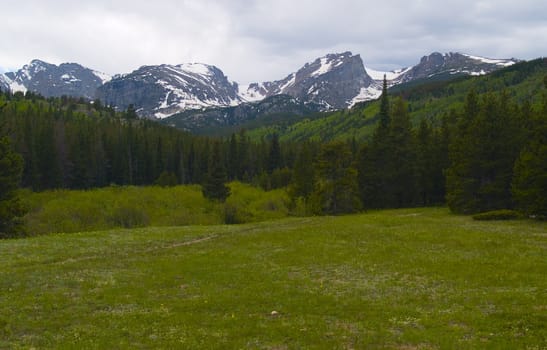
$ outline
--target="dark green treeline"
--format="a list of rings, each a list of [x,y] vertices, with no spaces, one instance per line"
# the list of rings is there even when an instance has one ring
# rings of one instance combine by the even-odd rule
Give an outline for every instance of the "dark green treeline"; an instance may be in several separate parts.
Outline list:
[[[199,137],[147,120],[137,118],[132,108],[122,114],[103,106],[99,102],[89,103],[79,99],[66,98],[58,99],[45,99],[32,93],[22,94],[0,93],[0,130],[11,138],[14,149],[24,157],[24,168],[21,186],[37,191],[56,188],[84,189],[112,185],[148,185],[157,183],[200,184],[205,180],[216,140]],[[252,143],[243,131],[229,139],[220,141],[219,146],[220,159],[227,171],[228,180],[259,181],[260,175],[267,174],[266,186],[270,186],[270,175],[278,176],[280,169],[291,167],[294,156],[291,151],[293,147],[286,147],[283,155],[277,140],[272,147],[271,142]],[[278,180],[273,183],[278,187],[287,184],[287,180],[280,184]]]
[[[118,113],[96,101],[92,103],[70,98],[47,99],[31,94],[0,93],[0,124],[3,133],[9,135],[15,149],[25,159],[21,185],[36,191],[54,188],[91,188],[111,185],[188,184],[206,184],[212,178],[250,182],[267,189],[286,187],[297,212],[336,214],[353,212],[369,208],[391,208],[448,204],[452,211],[459,213],[474,213],[504,208],[518,208],[530,215],[545,216],[547,192],[546,174],[547,96],[540,107],[532,108],[528,101],[514,100],[505,94],[483,94],[469,93],[462,109],[446,111],[443,115],[422,120],[415,129],[410,121],[407,103],[402,98],[390,99],[384,88],[377,128],[368,142],[351,141],[280,143],[277,134],[259,142],[252,142],[243,131],[222,140],[198,137],[146,120],[138,119],[133,109]],[[219,195],[221,201],[229,193],[219,185]]]

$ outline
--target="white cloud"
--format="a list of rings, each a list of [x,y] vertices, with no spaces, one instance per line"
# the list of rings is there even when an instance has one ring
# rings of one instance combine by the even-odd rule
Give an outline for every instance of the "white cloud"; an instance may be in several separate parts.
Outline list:
[[[56,64],[70,60],[110,74],[127,72],[147,64],[201,62],[217,65],[230,79],[244,83],[282,78],[306,62],[330,52],[352,51],[361,55],[366,64],[378,68],[392,68],[415,64],[420,57],[433,51],[460,51],[491,57],[514,57],[527,59],[544,56],[547,45],[547,2],[540,0],[523,0],[519,2],[503,0],[414,1],[312,0],[158,0],[154,1],[98,0],[83,3],[66,0],[14,2],[10,0],[2,4],[3,18],[3,39],[0,43],[0,65],[14,70],[36,57]]]

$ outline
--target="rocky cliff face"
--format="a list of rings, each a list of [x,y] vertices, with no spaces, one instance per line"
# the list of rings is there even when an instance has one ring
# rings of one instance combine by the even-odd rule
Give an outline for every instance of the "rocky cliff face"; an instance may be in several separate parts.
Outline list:
[[[449,53],[443,54],[436,52],[426,56],[422,57],[419,63],[407,70],[394,81],[397,83],[402,83],[409,82],[414,80],[430,78],[437,75],[482,75],[490,73],[498,69],[514,64],[518,60],[510,59],[491,59],[474,56],[458,53]]]
[[[352,104],[355,97],[359,95],[362,91],[376,85],[375,81],[368,75],[359,55],[353,55],[350,51],[340,54],[330,54],[305,65],[296,72],[291,74],[284,79],[277,81],[251,84],[247,89],[241,92],[242,99],[257,100],[279,94],[285,94],[293,97],[305,103],[310,103],[320,106],[324,110],[329,110],[345,108]]]
[[[32,62],[16,72],[4,73],[7,80],[7,84],[11,90],[33,91],[47,97],[59,97],[65,95],[70,96],[83,97],[89,99],[95,99],[97,88],[110,78],[108,76],[84,67],[76,63],[64,63],[58,66],[38,60],[33,60]]]
[[[120,109],[125,109],[132,104],[140,115],[163,118],[184,110],[199,109],[207,107],[236,105],[242,102],[238,95],[238,87],[236,83],[230,82],[220,69],[213,66],[198,63],[194,64],[144,66],[129,74],[115,77],[109,82],[98,89],[97,97],[106,103],[115,106]]]

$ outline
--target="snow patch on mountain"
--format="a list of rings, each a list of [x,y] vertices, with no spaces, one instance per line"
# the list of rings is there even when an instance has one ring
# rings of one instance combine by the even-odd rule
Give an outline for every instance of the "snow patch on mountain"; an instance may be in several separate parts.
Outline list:
[[[390,71],[383,71],[375,70],[369,67],[365,67],[365,69],[369,76],[376,81],[383,81],[384,77],[384,75],[386,76],[386,80],[390,81],[398,79],[399,77],[409,71],[412,67],[404,68],[396,70]]]
[[[22,84],[11,79],[7,75],[3,74],[0,74],[0,89],[4,90],[8,90],[12,92],[20,92],[25,93],[27,92],[27,88]]]
[[[10,79],[2,73],[0,73],[0,88],[1,90],[5,90],[9,89]]]
[[[26,93],[28,90],[24,85],[15,81],[10,81],[9,86],[10,91],[14,93],[15,92],[19,92]]]
[[[364,102],[374,100],[380,97],[382,92],[382,90],[381,86],[377,85],[371,85],[373,86],[365,87],[361,88],[361,89],[358,95],[353,98],[349,103],[348,107],[351,108],[356,104],[362,102]]]
[[[248,102],[255,102],[263,100],[267,96],[264,94],[265,88],[263,84],[251,84],[247,85],[238,85],[238,95],[243,101]]]
[[[109,75],[105,73],[93,70],[92,73],[96,76],[101,80],[102,84],[104,84],[112,80],[112,76]]]
[[[311,77],[316,77],[322,75],[331,71],[333,64],[333,60],[327,56],[328,57],[324,57],[320,58],[320,65],[318,69],[310,74]]]
[[[190,73],[194,74],[198,76],[202,75],[203,76],[211,76],[215,74],[213,72],[212,74],[211,66],[209,65],[204,64],[200,63],[183,63],[185,64],[180,64],[176,66],[176,67],[180,69],[181,72],[186,73]]]
[[[507,67],[512,65],[516,63],[517,62],[513,59],[494,59],[477,56],[470,55],[468,54],[462,53],[462,55],[472,59],[478,61],[489,64],[494,64],[503,67]]]
[[[279,88],[279,93],[282,93],[288,88],[295,85],[296,81],[296,74],[294,73],[292,73],[286,78],[287,82],[285,84],[280,87]],[[323,72],[322,74],[324,74]]]

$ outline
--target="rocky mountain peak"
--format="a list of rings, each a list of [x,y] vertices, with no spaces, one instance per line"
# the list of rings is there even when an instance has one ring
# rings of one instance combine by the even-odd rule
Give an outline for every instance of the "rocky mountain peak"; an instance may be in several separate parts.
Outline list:
[[[508,66],[517,62],[517,60],[511,59],[490,59],[477,56],[473,56],[456,52],[450,52],[443,54],[435,52],[427,56],[423,56],[418,64],[407,71],[397,79],[397,83],[407,82],[412,80],[429,78],[435,75],[482,75],[490,73],[497,69]]]
[[[92,70],[75,63],[64,63],[59,66],[35,59],[16,72],[4,73],[9,80],[8,84],[11,90],[20,91],[24,91],[29,90],[40,94],[47,97],[59,97],[65,95],[70,96],[83,97],[94,100],[97,88],[110,78],[106,75]]]
[[[355,97],[375,83],[365,70],[361,57],[350,52],[335,54],[329,54],[306,64],[296,72],[292,73],[282,80],[272,82],[256,83],[249,85],[246,90],[241,91],[242,99],[249,101],[261,99],[280,94],[285,94],[296,98],[304,102],[322,106],[322,110],[328,110],[344,108],[351,104]]]
[[[164,118],[180,111],[190,109],[199,109],[208,107],[237,105],[242,102],[238,95],[238,88],[237,84],[230,82],[221,70],[217,67],[200,63],[186,63],[177,65],[171,65],[165,64],[153,66],[144,66],[128,74],[117,76],[99,88],[97,96],[106,103],[115,106],[120,109],[125,109],[130,105],[134,105],[138,113],[142,115]]]

